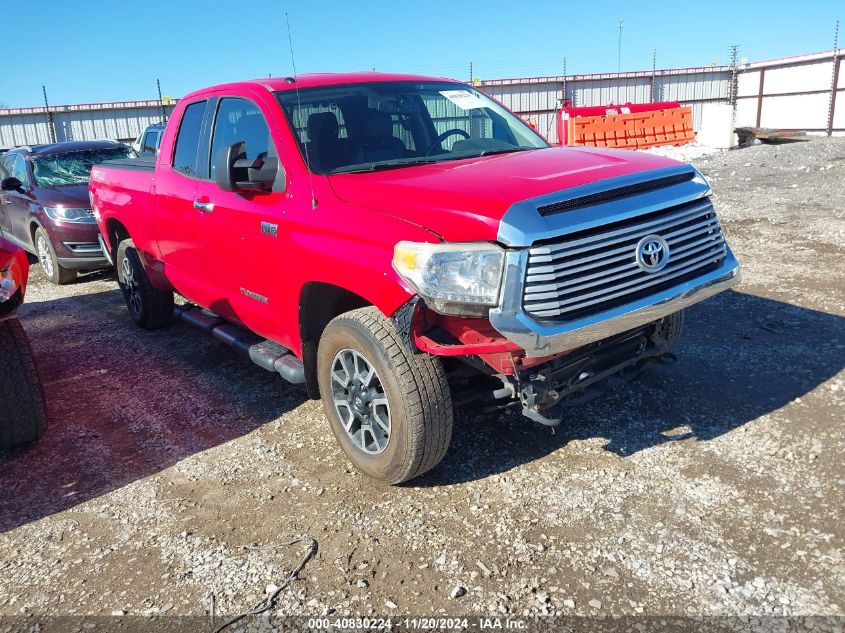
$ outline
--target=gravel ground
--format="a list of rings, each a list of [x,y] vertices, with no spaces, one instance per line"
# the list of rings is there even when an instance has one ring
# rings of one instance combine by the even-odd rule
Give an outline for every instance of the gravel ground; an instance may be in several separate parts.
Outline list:
[[[658,367],[578,411],[554,433],[514,413],[487,416],[459,413],[452,447],[440,468],[404,487],[386,488],[356,473],[338,450],[318,404],[222,345],[182,325],[147,333],[132,326],[114,282],[105,274],[91,274],[64,288],[47,285],[37,267],[21,318],[33,341],[48,395],[51,425],[47,436],[33,447],[0,456],[0,615],[180,614],[233,614],[252,606],[281,583],[306,552],[306,544],[283,545],[300,534],[316,538],[320,549],[293,584],[282,591],[273,613],[321,615],[506,615],[553,614],[845,615],[845,465],[845,138],[712,153],[695,161],[711,181],[730,243],[744,266],[742,286],[690,309],[677,364]]]

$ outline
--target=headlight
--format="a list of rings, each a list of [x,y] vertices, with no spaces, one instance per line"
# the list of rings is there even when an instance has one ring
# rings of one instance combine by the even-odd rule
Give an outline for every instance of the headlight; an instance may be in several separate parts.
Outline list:
[[[393,267],[428,303],[435,311],[447,314],[485,314],[489,306],[498,306],[504,259],[504,251],[492,243],[461,243],[441,244],[398,242],[394,248]]]
[[[52,220],[74,223],[91,224],[95,223],[95,218],[91,209],[85,208],[70,208],[59,205],[55,207],[44,207],[45,212]]]
[[[0,302],[6,301],[12,297],[21,285],[23,276],[22,271],[16,259],[13,258],[8,264],[0,270]]]

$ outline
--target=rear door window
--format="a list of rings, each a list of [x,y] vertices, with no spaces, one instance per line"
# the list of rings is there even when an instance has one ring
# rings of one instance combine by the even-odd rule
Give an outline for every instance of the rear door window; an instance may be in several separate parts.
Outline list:
[[[206,100],[188,105],[184,112],[176,141],[173,160],[173,168],[189,176],[196,177],[200,175],[197,168],[198,164],[198,151],[203,121],[207,104]]]

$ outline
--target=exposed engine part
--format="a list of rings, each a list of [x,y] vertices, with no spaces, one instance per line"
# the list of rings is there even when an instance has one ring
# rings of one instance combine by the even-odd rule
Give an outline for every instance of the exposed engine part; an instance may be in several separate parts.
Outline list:
[[[654,323],[587,346],[540,366],[524,370],[513,376],[500,376],[503,382],[511,384],[521,403],[523,415],[546,426],[555,426],[561,423],[565,409],[586,403],[602,394],[615,385],[633,378],[649,363],[661,360],[674,360],[673,352],[679,339],[683,323],[683,313],[679,312]]]

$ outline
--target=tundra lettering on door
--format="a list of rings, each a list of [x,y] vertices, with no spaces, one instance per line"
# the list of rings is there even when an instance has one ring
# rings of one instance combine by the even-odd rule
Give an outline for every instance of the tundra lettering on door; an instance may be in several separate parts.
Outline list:
[[[492,411],[516,406],[534,423],[559,425],[567,410],[673,352],[681,332],[684,308],[738,283],[739,267],[724,239],[704,178],[693,167],[653,155],[611,150],[553,147],[503,106],[463,83],[417,76],[359,73],[248,81],[204,89],[182,98],[164,131],[158,155],[100,165],[93,170],[90,192],[106,255],[113,262],[131,317],[144,328],[163,327],[178,317],[244,352],[257,364],[294,383],[303,383],[310,397],[322,399],[329,424],[347,457],[366,474],[395,485],[429,471],[443,458],[451,439],[454,405]],[[174,307],[174,292],[189,301]]]

